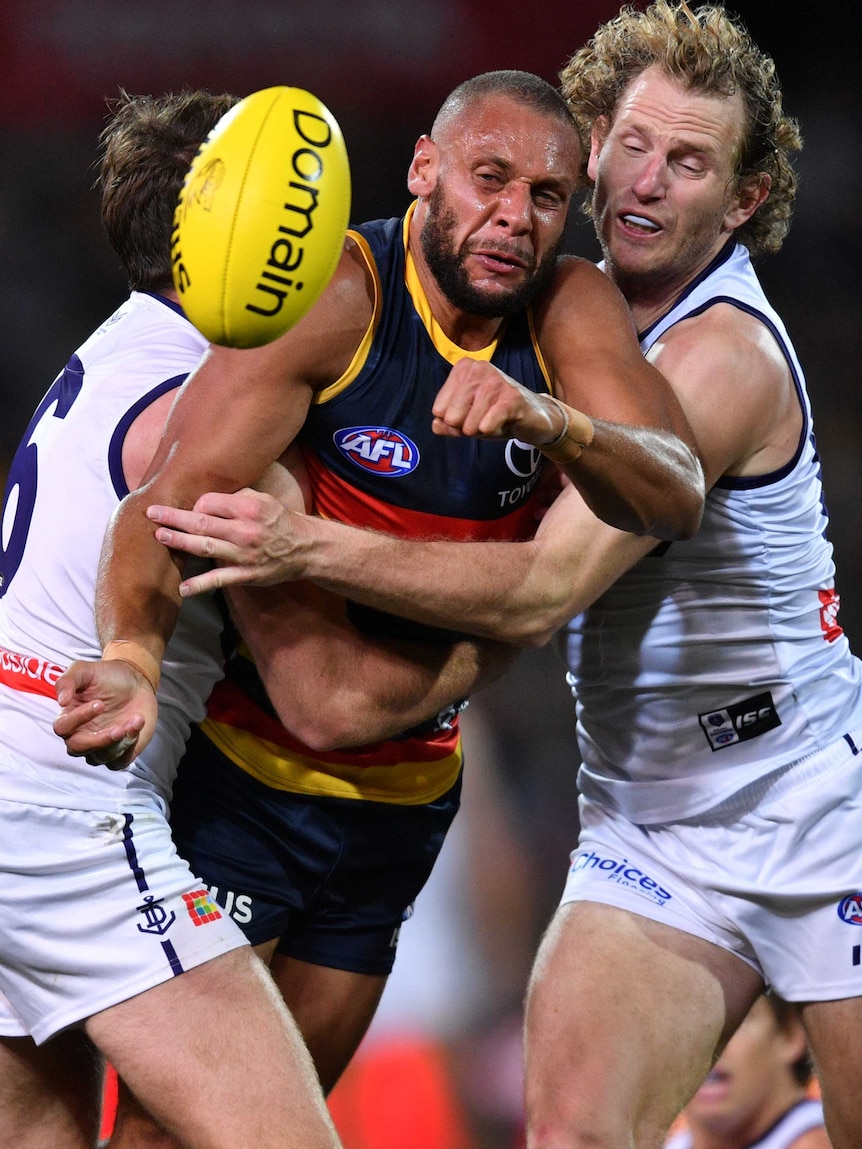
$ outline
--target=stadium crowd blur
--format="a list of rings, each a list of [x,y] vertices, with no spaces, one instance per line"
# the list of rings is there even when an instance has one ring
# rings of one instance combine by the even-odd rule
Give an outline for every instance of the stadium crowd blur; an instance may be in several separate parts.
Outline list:
[[[561,1],[535,12],[516,0],[289,0],[211,0],[204,11],[187,0],[121,4],[103,0],[0,0],[0,280],[4,308],[0,365],[0,478],[38,399],[83,336],[124,297],[124,279],[100,228],[92,165],[107,102],[121,86],[132,92],[162,92],[188,86],[245,93],[277,83],[308,88],[325,101],[341,123],[352,161],[354,220],[401,214],[409,202],[404,178],[413,143],[451,87],[472,74],[502,66],[532,70],[553,82],[569,54],[620,7],[616,0]],[[381,1149],[404,1144],[427,1149],[512,1149],[519,1141],[519,1003],[534,945],[559,896],[576,821],[574,719],[561,664],[551,648],[526,653],[505,680],[475,700],[466,727],[467,771],[464,811],[413,919],[405,927],[395,973],[369,1040],[391,1058],[360,1083],[362,1061],[332,1103],[343,1119],[346,1149]],[[795,222],[781,254],[764,260],[758,270],[800,353],[813,402],[842,598],[840,619],[857,651],[862,651],[862,538],[857,509],[862,503],[862,234],[859,223],[862,147],[858,58],[862,17],[852,0],[796,8],[777,0],[741,0],[726,5],[743,17],[755,38],[776,59],[788,111],[800,119],[806,144],[799,160],[800,190]],[[442,1104],[405,1139],[401,1122],[436,1097],[447,1074],[458,1083],[453,1105],[466,1101],[468,1118]],[[590,224],[573,209],[566,249],[593,258],[597,253]],[[441,1042],[449,1060],[436,1061],[437,1045],[410,1044],[418,1034]],[[374,1074],[387,1081],[385,1106],[374,1093]],[[363,1104],[379,1118],[362,1124]]]

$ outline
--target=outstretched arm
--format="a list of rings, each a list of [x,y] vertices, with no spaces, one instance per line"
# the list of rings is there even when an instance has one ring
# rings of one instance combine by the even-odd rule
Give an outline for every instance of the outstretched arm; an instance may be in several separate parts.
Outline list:
[[[568,486],[551,506],[532,541],[515,543],[410,542],[288,512],[265,496],[246,491],[231,497],[205,495],[191,514],[163,507],[149,508],[153,519],[166,525],[156,533],[161,542],[226,564],[184,584],[184,593],[196,593],[213,585],[305,578],[379,608],[434,625],[447,625],[471,633],[527,645],[545,642],[558,626],[587,606],[654,545],[656,540],[616,530],[597,520],[577,489]],[[749,476],[775,472],[792,458],[802,431],[802,412],[789,369],[771,333],[756,319],[729,305],[719,305],[672,328],[653,352],[674,387],[698,436],[709,486],[723,475]]]
[[[288,579],[308,579],[333,592],[416,621],[523,646],[543,645],[563,622],[586,607],[626,569],[656,545],[656,540],[617,530],[596,519],[577,490],[569,484],[546,512],[534,539],[526,542],[464,542],[406,540],[292,512],[268,495],[248,490],[232,495],[205,495],[192,513],[154,505],[147,513],[162,524],[155,536],[167,546],[216,559],[221,565],[182,584],[182,595],[248,582],[265,585]]]

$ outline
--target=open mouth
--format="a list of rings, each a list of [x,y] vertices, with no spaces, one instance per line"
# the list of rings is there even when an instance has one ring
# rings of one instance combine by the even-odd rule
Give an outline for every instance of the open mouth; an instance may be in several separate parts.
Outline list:
[[[505,273],[524,270],[529,266],[528,261],[516,254],[500,250],[485,249],[472,252],[473,256],[477,259],[489,270]]]
[[[642,216],[631,213],[625,213],[620,217],[624,225],[629,229],[645,235],[657,233],[661,230],[660,226],[653,221]]]

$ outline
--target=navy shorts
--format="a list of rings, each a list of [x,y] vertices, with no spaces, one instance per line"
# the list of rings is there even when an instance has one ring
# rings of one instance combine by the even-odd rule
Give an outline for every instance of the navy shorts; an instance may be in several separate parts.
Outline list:
[[[259,782],[231,761],[195,727],[179,769],[171,805],[171,823],[178,851],[254,945],[279,938],[278,951],[304,961],[354,972],[385,975],[391,972],[401,924],[428,878],[459,805],[461,780],[436,801],[418,806],[305,795],[274,789]]]

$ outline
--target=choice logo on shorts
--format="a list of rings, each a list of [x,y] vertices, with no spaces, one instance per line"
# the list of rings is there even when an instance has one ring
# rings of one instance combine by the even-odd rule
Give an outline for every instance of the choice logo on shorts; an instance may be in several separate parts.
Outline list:
[[[840,903],[837,908],[838,915],[845,923],[857,926],[862,926],[862,893],[858,892],[845,897]]]
[[[671,900],[672,894],[662,887],[642,870],[632,864],[626,859],[603,857],[592,851],[583,851],[572,855],[570,874],[590,871],[599,875],[606,880],[624,887],[662,906]]]
[[[333,436],[333,441],[341,453],[353,463],[365,470],[386,477],[396,477],[408,474],[417,468],[420,456],[419,449],[410,438],[393,429],[373,426],[361,426],[338,430]]]

